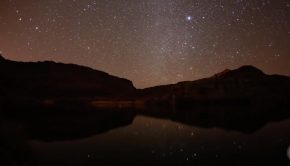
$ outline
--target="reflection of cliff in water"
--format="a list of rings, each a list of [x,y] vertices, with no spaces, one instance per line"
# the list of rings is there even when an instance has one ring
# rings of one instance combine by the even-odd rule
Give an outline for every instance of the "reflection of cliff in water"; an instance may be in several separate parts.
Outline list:
[[[135,116],[139,114],[162,119],[167,119],[192,126],[206,128],[211,128],[215,127],[227,130],[233,130],[245,133],[252,133],[261,128],[269,122],[280,121],[287,119],[290,117],[289,109],[285,108],[258,107],[244,106],[235,106],[194,107],[183,109],[179,109],[167,107],[157,106],[141,110],[129,109],[104,109],[104,110],[89,108],[75,107],[74,109],[61,107],[45,108],[43,107],[35,108],[28,110],[14,110],[2,111],[1,131],[9,131],[13,132],[17,135],[25,136],[29,139],[36,139],[48,141],[69,140],[80,139],[103,133],[116,128],[129,125],[133,122]]]
[[[36,157],[34,153],[35,150],[31,149],[31,140],[50,141],[56,142],[61,141],[80,140],[87,138],[121,127],[131,125],[135,117],[140,114],[152,117],[156,117],[162,119],[167,119],[191,126],[201,128],[211,128],[215,127],[227,130],[232,130],[244,133],[253,133],[260,129],[268,123],[272,122],[285,120],[289,118],[289,109],[264,107],[251,107],[247,106],[241,107],[226,106],[214,107],[194,107],[183,109],[178,109],[174,108],[157,106],[142,110],[129,109],[108,109],[104,110],[94,109],[90,109],[83,107],[65,108],[62,106],[51,108],[38,108],[10,110],[2,111],[0,120],[0,165],[26,165],[38,165],[33,163]],[[125,152],[123,160],[127,162],[131,160]],[[279,152],[275,158],[279,159],[283,157]],[[156,131],[156,126],[151,126],[150,131]],[[150,138],[152,133],[148,132],[145,137]],[[152,159],[151,153],[150,156],[144,156],[144,158]],[[206,158],[203,161],[211,161]],[[138,130],[142,130],[139,125]],[[106,156],[109,158],[115,156]],[[213,130],[208,130],[209,133]]]
[[[5,130],[9,130],[17,132],[15,128],[11,128],[7,129],[10,125],[5,125],[8,123],[16,123],[23,129],[22,132],[28,135],[29,139],[37,139],[49,141],[69,140],[78,139],[89,137],[98,134],[100,134],[119,127],[126,126],[132,123],[135,116],[134,112],[130,110],[88,110],[82,109],[70,111],[71,110],[53,110],[40,110],[26,111],[20,110],[14,111],[13,116],[12,114],[6,115],[3,118],[1,127],[7,126]]]
[[[66,109],[62,108],[53,108],[53,110],[48,108],[26,108],[14,110],[9,109],[7,110],[1,110],[0,123],[0,165],[25,165],[24,163],[30,163],[26,165],[34,165],[31,163],[32,157],[36,154],[32,154],[30,144],[29,146],[29,141],[33,140],[52,141],[61,141],[78,140],[86,138],[109,131],[110,130],[129,125],[132,123],[136,114],[131,110],[95,110],[76,108],[72,109]]]
[[[169,119],[181,123],[197,127],[207,128],[211,128],[215,127],[220,128],[227,130],[234,130],[245,133],[252,133],[260,129],[268,123],[278,121],[287,120],[290,116],[289,107],[279,107],[276,105],[271,106],[267,105],[268,106],[255,105],[257,106],[243,105],[245,106],[223,105],[217,106],[216,104],[211,106],[200,106],[179,108],[163,108],[153,107],[147,110],[144,110],[141,114],[152,117],[155,117],[163,119]]]

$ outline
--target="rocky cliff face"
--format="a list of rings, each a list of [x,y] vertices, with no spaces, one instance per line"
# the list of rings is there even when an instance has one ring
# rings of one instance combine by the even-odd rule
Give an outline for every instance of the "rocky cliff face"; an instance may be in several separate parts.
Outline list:
[[[57,63],[48,61],[42,62],[18,62],[7,60],[0,56],[0,76],[1,80],[0,83],[1,89],[0,87],[1,96],[7,96],[40,98],[63,97],[101,97],[122,96],[134,93],[136,90],[131,81],[113,76],[101,71],[91,69],[91,68],[76,65]]]

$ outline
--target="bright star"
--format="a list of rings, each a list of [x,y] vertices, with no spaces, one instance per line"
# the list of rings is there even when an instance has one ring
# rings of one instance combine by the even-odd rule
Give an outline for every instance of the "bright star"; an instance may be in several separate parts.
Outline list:
[[[185,18],[189,21],[193,20],[192,19],[192,17],[190,16],[188,16]]]

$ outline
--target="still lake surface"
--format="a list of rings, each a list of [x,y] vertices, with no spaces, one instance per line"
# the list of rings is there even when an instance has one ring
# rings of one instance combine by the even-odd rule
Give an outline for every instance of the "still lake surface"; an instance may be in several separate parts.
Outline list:
[[[228,130],[220,128],[203,128],[196,126],[190,126],[168,120],[142,116],[136,116],[131,125],[116,128],[100,134],[85,138],[68,141],[68,140],[50,142],[37,140],[28,140],[29,151],[26,158],[23,162],[23,165],[39,165],[43,166],[54,165],[80,165],[84,166],[89,165],[221,165],[251,165],[255,164],[272,165],[286,165],[290,164],[290,119],[278,122],[271,122],[253,133],[245,133],[233,130]]]

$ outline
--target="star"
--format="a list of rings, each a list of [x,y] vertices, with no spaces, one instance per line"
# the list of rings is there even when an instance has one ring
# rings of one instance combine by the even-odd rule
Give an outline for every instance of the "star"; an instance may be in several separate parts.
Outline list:
[[[47,1],[30,0],[26,2],[11,0],[1,0],[0,6],[6,10],[0,10],[0,38],[1,48],[7,58],[23,61],[36,61],[49,60],[82,65],[132,80],[136,88],[144,88],[158,85],[175,83],[180,81],[201,79],[209,76],[226,68],[237,68],[242,65],[249,64],[260,67],[270,73],[289,75],[289,55],[289,21],[290,5],[289,0],[271,1],[264,0],[259,3],[252,3],[242,0],[237,0],[232,3],[225,0],[203,1],[190,1],[170,0],[167,4],[162,0],[144,1],[140,2],[136,1],[80,0],[53,0]],[[263,1],[266,6],[261,6]],[[271,2],[271,9],[268,2]]]

